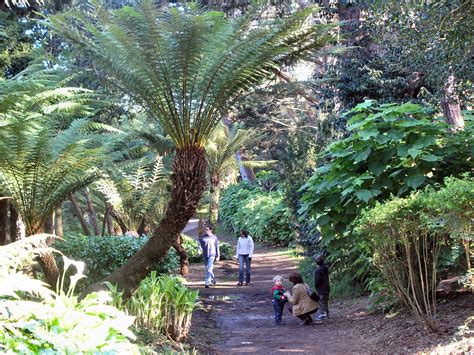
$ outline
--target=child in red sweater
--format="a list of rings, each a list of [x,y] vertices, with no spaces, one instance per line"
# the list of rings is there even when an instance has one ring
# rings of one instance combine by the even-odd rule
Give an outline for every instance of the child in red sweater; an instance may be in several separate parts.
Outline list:
[[[273,301],[273,305],[275,316],[275,324],[279,325],[282,321],[282,316],[284,308],[284,305],[287,301],[286,297],[284,296],[285,290],[282,285],[283,281],[283,277],[279,276],[275,276],[273,279],[274,286],[272,287]]]

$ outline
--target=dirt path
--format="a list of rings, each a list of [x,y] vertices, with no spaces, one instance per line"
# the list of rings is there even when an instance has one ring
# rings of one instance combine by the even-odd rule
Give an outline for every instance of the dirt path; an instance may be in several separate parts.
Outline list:
[[[252,262],[251,286],[237,286],[238,274],[238,261],[222,261],[216,264],[215,271],[217,286],[207,289],[203,287],[204,267],[200,265],[192,265],[187,285],[200,291],[200,298],[205,308],[193,315],[192,340],[201,351],[209,353],[257,353],[268,354],[280,352],[295,352],[317,354],[339,354],[351,352],[367,352],[362,335],[351,331],[348,327],[339,326],[346,323],[344,314],[335,309],[331,312],[331,319],[323,323],[310,326],[299,326],[300,321],[285,310],[282,325],[278,326],[274,324],[271,292],[272,278],[277,274],[287,277],[291,271],[296,269],[296,263],[283,252],[275,249],[257,246]],[[224,237],[219,239],[235,244],[235,240]]]
[[[203,308],[193,314],[189,343],[201,353],[210,354],[245,353],[273,354],[278,353],[337,354],[415,353],[435,348],[439,344],[453,344],[460,326],[466,326],[466,320],[474,315],[474,294],[460,295],[453,299],[442,301],[438,306],[440,329],[439,333],[430,333],[415,323],[413,317],[406,312],[400,312],[388,318],[383,314],[367,314],[367,298],[345,301],[330,302],[331,318],[323,323],[309,326],[299,326],[300,321],[285,310],[282,325],[278,326],[274,325],[271,291],[273,277],[278,274],[287,278],[290,272],[296,269],[296,263],[289,255],[275,248],[256,246],[255,252],[252,262],[251,286],[237,286],[238,274],[238,263],[234,261],[221,261],[216,264],[215,271],[217,282],[216,287],[204,288],[204,267],[200,264],[191,264],[191,272],[187,279],[187,286],[200,290],[200,298]],[[474,338],[465,340],[467,345],[454,351],[454,353],[469,353],[474,351]],[[219,235],[219,239],[235,245],[236,240],[232,237]],[[188,227],[186,231],[188,235],[196,237],[196,229]],[[474,335],[474,321],[470,321],[470,334]],[[442,353],[445,351],[436,349],[433,353]],[[286,280],[285,287],[291,286]]]

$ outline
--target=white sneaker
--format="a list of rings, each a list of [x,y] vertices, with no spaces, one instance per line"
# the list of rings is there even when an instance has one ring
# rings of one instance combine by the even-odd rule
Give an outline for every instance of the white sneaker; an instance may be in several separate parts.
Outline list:
[[[319,321],[328,319],[327,313],[322,313],[317,316],[316,317],[315,319]]]

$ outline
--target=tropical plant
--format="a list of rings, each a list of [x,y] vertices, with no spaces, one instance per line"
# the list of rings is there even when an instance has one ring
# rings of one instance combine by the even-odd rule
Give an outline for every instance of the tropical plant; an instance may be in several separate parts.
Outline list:
[[[55,240],[53,247],[63,254],[71,258],[85,262],[86,266],[85,273],[87,276],[84,283],[78,286],[82,289],[88,285],[98,282],[120,267],[125,263],[148,241],[148,237],[144,235],[140,236],[93,236],[69,235],[63,239]],[[178,259],[174,250],[170,250],[165,258],[159,263],[152,264],[152,270],[157,272],[159,275],[173,273],[179,265]],[[194,249],[196,249],[196,243],[194,243]]]
[[[91,147],[89,140],[92,136],[86,136],[87,132],[102,125],[92,122],[86,118],[77,118],[78,115],[90,114],[91,109],[87,104],[90,100],[90,94],[85,90],[58,86],[65,77],[55,72],[44,70],[36,71],[32,68],[11,79],[0,81],[0,124],[2,128],[0,132],[0,192],[11,198],[12,203],[23,221],[28,236],[44,231],[45,224],[55,209],[68,195],[92,182],[98,175],[95,167],[98,160],[98,150]],[[54,285],[59,275],[52,256],[46,253],[40,257],[49,284]]]
[[[222,183],[225,178],[238,169],[236,155],[240,148],[252,146],[263,137],[254,130],[247,130],[239,129],[236,124],[230,129],[224,123],[219,123],[210,134],[205,147],[206,151],[205,155],[206,157],[208,176],[209,176],[210,196],[209,216],[210,223],[215,224],[218,219],[218,208]],[[264,168],[270,166],[275,161],[251,161],[247,160],[242,162],[249,167],[259,167]]]
[[[156,272],[152,272],[148,277],[143,280],[138,288],[133,294],[131,298],[125,302],[123,306],[129,313],[135,316],[137,325],[143,326],[150,330],[162,333],[174,340],[179,341],[187,337],[191,324],[192,312],[200,305],[197,301],[199,291],[193,291],[182,285],[182,281],[178,278],[165,275],[158,278]],[[120,304],[121,294],[115,286],[109,283],[108,286],[115,294],[115,298]]]
[[[331,260],[335,266],[348,267],[349,270],[358,270],[353,275],[357,279],[365,282],[370,271],[371,254],[365,241],[358,239],[351,233],[353,221],[364,208],[371,206],[377,201],[387,200],[391,195],[404,196],[425,186],[442,182],[445,177],[451,175],[458,176],[472,169],[473,127],[469,112],[465,112],[466,122],[465,131],[454,135],[449,132],[447,124],[439,117],[435,117],[430,108],[408,103],[400,105],[390,104],[378,105],[373,101],[367,101],[356,106],[349,114],[348,129],[352,134],[347,138],[333,143],[320,156],[321,165],[303,187],[304,191],[299,211],[301,222],[310,222],[312,226],[309,235],[318,236],[317,241],[319,247],[327,249]]]
[[[10,353],[42,353],[113,352],[139,354],[135,345],[131,344],[129,339],[135,339],[134,335],[128,328],[134,323],[134,318],[107,304],[112,300],[107,293],[92,293],[80,302],[74,294],[75,285],[82,277],[83,264],[64,257],[64,272],[57,285],[56,292],[52,291],[42,282],[21,271],[23,266],[32,264],[34,255],[39,251],[33,246],[39,244],[45,249],[44,236],[37,235],[0,248],[0,256],[3,262],[0,268],[0,351]],[[67,291],[64,286],[66,271],[72,266],[78,271],[72,276]]]
[[[106,279],[122,288],[131,290],[146,276],[149,270],[147,265],[162,258],[194,213],[206,185],[206,168],[204,145],[212,130],[235,99],[245,92],[254,88],[267,78],[271,78],[276,67],[311,54],[328,43],[330,26],[309,24],[308,19],[315,9],[309,8],[296,12],[286,19],[268,20],[258,14],[262,7],[257,5],[243,17],[236,19],[226,18],[222,12],[205,12],[194,4],[186,4],[181,8],[158,9],[153,1],[145,0],[138,3],[136,8],[127,7],[111,12],[96,7],[97,18],[91,21],[79,14],[63,14],[49,18],[55,30],[82,48],[99,69],[103,70],[125,94],[143,107],[159,123],[177,147],[173,165],[171,198],[164,217],[145,247],[126,264]]]
[[[115,181],[109,178],[105,179],[101,179],[97,181],[97,188],[104,196],[109,207],[109,211],[119,224],[123,233],[131,233],[135,235],[143,233],[147,224],[157,225],[164,213],[165,203],[168,199],[167,186],[167,180],[163,172],[162,157],[157,157],[154,165],[152,171],[143,166],[139,166],[133,174],[128,174],[124,173]]]
[[[412,194],[405,198],[395,198],[384,204],[376,204],[374,208],[364,212],[356,222],[356,232],[364,235],[369,239],[373,253],[373,261],[402,303],[412,311],[418,321],[425,323],[431,330],[436,331],[437,327],[436,318],[436,289],[439,280],[438,271],[438,259],[442,248],[452,242],[459,229],[459,225],[471,224],[474,212],[473,204],[474,196],[474,182],[471,178],[463,180],[448,178],[444,187],[437,191],[430,187],[421,192]],[[472,237],[466,242],[472,244]]]

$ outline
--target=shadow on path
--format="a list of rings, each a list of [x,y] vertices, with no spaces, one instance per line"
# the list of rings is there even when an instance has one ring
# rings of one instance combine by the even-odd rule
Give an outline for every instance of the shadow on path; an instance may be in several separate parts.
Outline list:
[[[191,264],[191,272],[185,284],[194,289],[199,289],[203,309],[194,312],[191,331],[191,343],[203,353],[255,353],[268,354],[280,352],[289,352],[319,354],[340,354],[369,352],[363,348],[365,343],[361,334],[354,334],[347,326],[341,329],[345,316],[336,310],[332,310],[331,317],[326,323],[309,326],[299,326],[300,321],[285,310],[283,324],[278,326],[274,324],[271,289],[274,275],[281,275],[286,279],[285,288],[290,286],[287,280],[290,272],[296,269],[296,262],[282,250],[257,245],[252,262],[251,286],[237,286],[238,274],[238,261],[223,261],[216,263],[215,270],[217,285],[208,289],[204,288],[204,267],[200,264]],[[236,239],[228,236],[218,236],[221,241],[225,241],[235,245]]]

